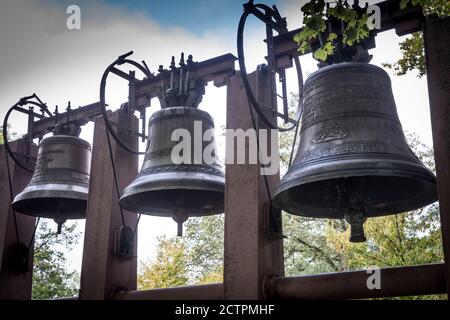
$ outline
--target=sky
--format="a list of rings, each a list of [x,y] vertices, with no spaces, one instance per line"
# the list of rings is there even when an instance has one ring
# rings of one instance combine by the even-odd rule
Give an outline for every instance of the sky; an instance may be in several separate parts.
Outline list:
[[[131,50],[135,52],[132,58],[137,61],[145,60],[153,73],[161,63],[167,68],[172,54],[179,58],[181,52],[193,55],[196,62],[227,53],[236,54],[236,32],[244,1],[238,0],[202,0],[180,1],[142,0],[121,1],[117,0],[13,0],[0,0],[0,119],[19,98],[35,93],[52,108],[57,105],[64,109],[70,99],[73,106],[81,106],[98,101],[100,79],[106,67],[120,55]],[[419,79],[414,72],[402,77],[393,76],[391,71],[387,70],[391,77],[398,113],[404,130],[417,133],[423,142],[432,145],[426,77]],[[157,237],[165,235],[171,237],[176,235],[176,226],[172,219],[143,216],[139,228],[138,258],[145,260],[153,258]],[[264,26],[254,18],[250,19],[245,36],[247,70],[254,70],[257,65],[264,62]],[[399,37],[392,31],[381,33],[376,39],[377,47],[369,52],[375,56],[371,63],[380,66],[384,62],[395,62],[401,55],[397,44],[405,38]],[[224,127],[225,123],[226,87],[216,88],[209,84],[200,107],[214,116],[216,128]],[[280,0],[260,1],[269,5],[276,4],[282,16],[286,16],[289,30],[300,27],[302,21],[300,7],[306,1]],[[127,84],[120,80],[110,80],[107,87],[107,103],[114,109],[127,99]],[[75,3],[81,8],[81,30],[68,30],[66,26],[66,7]],[[305,78],[317,69],[317,64],[309,54],[300,58]],[[70,267],[79,271],[81,266],[82,242],[69,255]],[[11,124],[14,131],[24,133],[26,126],[25,117],[15,114]],[[295,70],[291,69],[288,73],[288,90],[296,93]],[[93,124],[84,126],[81,137],[92,142]],[[218,135],[219,152],[223,157],[224,143]],[[158,110],[159,103],[155,100],[148,112]],[[81,219],[78,230],[83,230],[84,223]]]

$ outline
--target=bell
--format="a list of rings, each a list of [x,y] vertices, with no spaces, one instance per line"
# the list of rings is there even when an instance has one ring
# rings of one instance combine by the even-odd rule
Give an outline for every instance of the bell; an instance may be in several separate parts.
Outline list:
[[[91,159],[91,147],[89,143],[77,137],[79,130],[71,128],[68,132],[66,126],[56,128],[55,135],[44,139],[40,142],[35,169],[31,180],[25,189],[16,196],[12,204],[13,209],[24,214],[39,217],[54,219],[58,226],[58,233],[62,224],[68,219],[75,219],[84,218],[87,204]],[[60,134],[69,133],[74,135]]]
[[[224,208],[224,175],[219,164],[217,156],[213,153],[211,162],[206,164],[203,154],[206,149],[215,150],[215,142],[212,135],[210,141],[202,141],[205,133],[214,129],[213,119],[207,112],[188,106],[166,107],[154,113],[149,121],[149,144],[141,171],[129,186],[125,188],[120,199],[120,206],[129,211],[150,215],[172,217],[178,224],[178,235],[181,235],[181,225],[189,216],[201,216],[222,213]],[[193,140],[182,154],[184,160],[181,164],[179,160],[174,161],[172,153],[176,145],[180,143],[177,139],[171,139],[173,132],[178,129],[188,134]]]
[[[310,76],[304,84],[304,111],[301,121],[300,140],[296,157],[293,163],[275,191],[274,202],[278,207],[292,214],[318,218],[345,218],[351,225],[351,242],[365,241],[363,225],[367,218],[404,212],[416,209],[432,203],[437,200],[436,180],[434,175],[422,164],[407,144],[397,113],[389,77],[383,69],[370,64],[351,62],[324,67]]]

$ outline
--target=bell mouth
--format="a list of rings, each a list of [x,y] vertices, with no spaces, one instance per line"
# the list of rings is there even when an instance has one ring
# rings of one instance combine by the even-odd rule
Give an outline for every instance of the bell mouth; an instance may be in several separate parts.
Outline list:
[[[291,214],[309,217],[344,219],[346,209],[356,204],[363,209],[366,217],[375,217],[411,211],[433,203],[437,200],[436,183],[430,180],[416,177],[388,176],[355,176],[351,177],[330,179],[304,183],[300,181],[294,185],[284,185],[275,192],[274,203],[283,210]],[[350,186],[356,195],[356,203],[350,199],[349,193],[343,186]]]
[[[137,212],[142,214],[165,217],[171,217],[176,211],[181,211],[188,216],[192,217],[199,216],[203,216],[224,213],[224,193],[220,191],[185,189],[167,189],[165,190],[160,190],[146,191],[127,196],[120,200],[120,206],[128,211]],[[182,202],[177,203],[176,199],[180,199],[183,198]]]
[[[11,206],[15,210],[23,214],[38,217],[54,219],[63,215],[67,219],[82,219],[86,217],[86,213],[88,193],[88,188],[82,186],[58,184],[47,184],[45,185],[34,185],[26,187],[21,193],[16,196]]]
[[[134,180],[124,191],[119,203],[122,208],[129,211],[158,216],[172,216],[174,212],[180,210],[190,216],[201,216],[224,213],[224,201],[225,181],[223,176],[203,173],[197,171],[191,172],[184,171],[176,172],[168,171],[164,172],[138,175]]]

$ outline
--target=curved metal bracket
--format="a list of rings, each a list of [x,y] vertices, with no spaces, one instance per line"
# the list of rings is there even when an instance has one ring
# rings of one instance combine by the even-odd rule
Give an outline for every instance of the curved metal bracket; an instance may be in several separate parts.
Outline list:
[[[102,77],[100,87],[100,102],[102,115],[105,123],[105,126],[108,132],[121,147],[132,154],[139,155],[145,154],[145,152],[141,152],[132,149],[125,144],[114,131],[107,114],[105,99],[106,83],[109,73],[113,73],[121,77],[129,82],[129,102],[127,106],[127,110],[129,115],[129,126],[128,130],[132,132],[131,123],[131,119],[134,111],[139,111],[141,114],[140,118],[142,121],[142,138],[145,142],[145,112],[146,106],[141,107],[136,105],[135,92],[135,85],[138,81],[134,76],[135,72],[126,73],[116,68],[116,66],[127,64],[131,65],[135,67],[145,74],[147,78],[153,77],[153,75],[148,68],[144,61],[142,65],[135,61],[126,58],[133,54],[133,50],[129,52],[120,56],[112,63],[105,70]]]
[[[294,129],[297,125],[299,117],[296,119],[290,119],[288,112],[286,81],[284,70],[279,71],[283,89],[283,114],[279,113],[276,107],[276,93],[275,76],[276,70],[273,40],[273,29],[281,34],[288,32],[286,21],[280,14],[275,6],[269,7],[263,4],[254,4],[252,0],[244,5],[244,11],[239,22],[237,37],[237,43],[238,59],[243,82],[250,103],[263,121],[272,129],[277,129],[282,132]],[[269,109],[278,117],[281,117],[285,123],[291,123],[292,126],[285,128],[279,126],[267,117],[263,111],[262,107],[257,101],[252,91],[248,78],[245,62],[243,43],[243,36],[246,19],[251,13],[265,23],[266,27],[267,44],[268,56],[267,55],[269,74],[269,78],[271,91],[271,104]],[[299,101],[298,114],[300,114],[302,106],[302,94],[303,80],[301,66],[298,57],[294,58],[298,76],[299,94]]]

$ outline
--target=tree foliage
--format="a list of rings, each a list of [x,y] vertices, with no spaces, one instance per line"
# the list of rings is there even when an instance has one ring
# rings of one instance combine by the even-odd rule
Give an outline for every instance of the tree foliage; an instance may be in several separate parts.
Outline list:
[[[362,41],[369,36],[369,27],[367,22],[369,17],[367,13],[360,13],[356,11],[349,5],[347,1],[341,1],[335,2],[334,6],[330,6],[325,0],[311,0],[301,7],[304,17],[303,21],[304,26],[301,32],[297,33],[294,37],[294,41],[298,43],[298,50],[303,54],[311,49],[310,43],[314,40],[318,39],[320,43],[320,48],[316,49],[313,54],[317,60],[326,61],[335,51],[337,47],[344,46],[351,46]],[[330,31],[327,34],[327,23],[331,18],[338,21],[343,25],[342,36]]]
[[[68,270],[67,266],[68,262],[65,254],[72,249],[79,239],[80,233],[76,231],[77,224],[75,223],[68,225],[67,223],[63,225],[62,233],[58,236],[55,230],[49,226],[47,222],[41,220],[40,225],[36,233],[34,249],[34,265],[33,272],[32,299],[48,299],[62,297],[73,296],[78,294],[78,288],[79,276],[77,272]]]
[[[415,32],[399,44],[402,56],[396,63],[385,63],[382,65],[393,70],[395,75],[404,75],[411,71],[416,70],[419,78],[424,76],[426,73],[426,66],[424,46],[423,33],[421,32]],[[436,15],[440,17],[445,17],[450,15],[450,1],[446,0],[401,0],[400,7],[403,9],[410,5],[420,5],[423,9],[425,15]]]
[[[177,238],[168,239],[164,237],[158,239],[157,253],[155,261],[151,261],[141,262],[137,283],[138,285],[138,289],[143,289],[164,288],[180,286],[188,283],[188,270],[186,262],[186,248],[181,239]]]
[[[358,14],[346,1],[328,2],[324,0],[311,0],[301,7],[304,17],[304,25],[302,31],[298,33],[294,36],[294,41],[298,42],[298,50],[302,53],[311,50],[310,43],[314,40],[319,39],[320,47],[313,52],[314,56],[317,60],[326,61],[328,57],[334,54],[336,48],[340,46],[352,46],[361,42],[369,36],[368,18],[368,14]],[[426,68],[423,37],[422,32],[416,32],[399,44],[402,56],[396,63],[383,63],[384,66],[393,70],[396,75],[403,75],[410,71],[416,70],[419,78],[426,74]],[[421,6],[425,15],[436,15],[439,17],[446,17],[450,15],[450,1],[446,0],[400,0],[399,7],[404,10],[407,6]],[[345,27],[342,37],[332,32],[326,34],[327,26],[327,22],[330,18],[340,20]],[[334,3],[334,6],[330,6],[329,3]]]
[[[224,222],[223,215],[215,215],[211,216],[190,218],[187,222],[185,236],[181,238],[167,238],[163,237],[158,239],[157,251],[155,259],[151,261],[141,261],[138,277],[138,285],[139,289],[161,288],[171,287],[192,284],[203,284],[223,281],[223,235],[224,231],[223,224]]]

